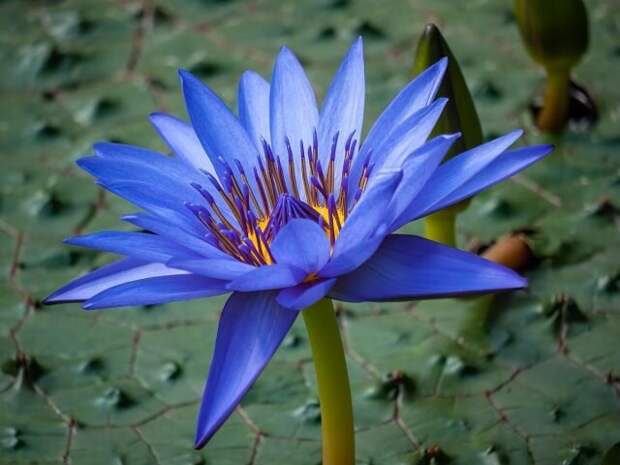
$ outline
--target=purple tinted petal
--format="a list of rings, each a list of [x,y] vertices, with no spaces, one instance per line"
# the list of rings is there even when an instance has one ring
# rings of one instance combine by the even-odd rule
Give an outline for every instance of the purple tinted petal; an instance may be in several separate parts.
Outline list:
[[[318,274],[321,277],[327,278],[339,276],[350,272],[354,270],[371,257],[382,243],[384,236],[380,236],[360,242],[355,245],[344,250],[332,258]]]
[[[199,255],[211,258],[226,258],[229,256],[210,244],[197,235],[192,234],[159,218],[142,213],[124,216],[122,219],[143,229],[156,234],[184,248],[189,249]]]
[[[523,131],[517,130],[501,137],[471,149],[449,160],[438,168],[432,177],[397,221],[397,227],[404,224],[419,216],[421,212],[430,210],[462,185],[473,178],[498,157],[520,137]]]
[[[541,159],[553,151],[553,146],[549,145],[539,145],[526,147],[513,150],[504,153],[482,170],[473,178],[463,184],[431,208],[420,213],[419,216],[424,216],[447,207],[469,197],[510,177],[528,167]]]
[[[444,135],[436,137],[412,153],[404,162],[402,167],[403,175],[390,204],[386,211],[391,218],[398,218],[403,211],[409,206],[415,197],[431,177],[450,148],[459,135],[457,134],[449,136]]]
[[[185,248],[177,245],[157,235],[137,232],[106,231],[74,237],[65,240],[64,242],[71,245],[105,251],[120,254],[146,261],[159,262],[165,262],[173,258],[197,258],[196,254]]]
[[[196,133],[206,152],[209,156],[221,180],[229,168],[237,175],[239,175],[235,160],[239,160],[246,171],[250,172],[258,154],[249,136],[235,115],[228,109],[223,101],[208,87],[197,78],[187,71],[179,71],[187,110]]]
[[[348,137],[354,132],[356,139],[360,139],[364,114],[365,90],[363,44],[361,36],[354,43],[343,60],[328,90],[327,95],[321,108],[318,134],[319,138],[319,154],[325,167],[329,156],[334,136],[339,133],[335,164],[336,168],[336,174],[335,185],[339,185],[341,172],[344,156],[344,146]]]
[[[156,185],[169,190],[172,196],[177,197],[181,194],[188,193],[192,195],[189,183],[193,181],[197,182],[204,179],[200,174],[173,157],[155,154],[149,157],[136,158],[128,157],[107,157],[93,156],[81,158],[76,164],[103,183],[127,181],[140,182],[152,185]],[[181,196],[187,198],[186,194]]]
[[[440,85],[447,66],[447,59],[443,58],[427,69],[413,80],[404,88],[400,92],[390,103],[376,121],[366,137],[364,144],[369,149],[375,147],[386,139],[396,127],[397,127],[414,113],[424,107],[430,104],[435,97]]]
[[[155,185],[150,185],[139,182],[122,181],[124,182],[111,183],[104,185],[105,188],[116,195],[149,212],[164,220],[168,223],[195,234],[199,234],[204,233],[204,227],[192,213],[177,199],[170,198],[167,190]]]
[[[415,113],[402,124],[394,130],[390,137],[379,146],[371,159],[375,162],[377,170],[388,169],[400,169],[407,156],[424,144],[435,126],[445,107],[447,99],[442,98],[437,100]]]
[[[107,175],[130,180],[143,180],[142,176],[153,176],[157,174],[163,174],[172,182],[177,181],[181,184],[204,179],[203,175],[192,166],[177,158],[168,156],[145,148],[116,143],[101,142],[94,145],[93,150],[101,162],[99,172],[91,172],[99,178],[103,178]],[[145,183],[150,179],[144,178]],[[159,181],[155,177],[154,182]]]
[[[274,264],[272,265],[260,266],[251,271],[237,277],[228,284],[227,288],[232,291],[240,291],[247,292],[278,289],[293,286],[301,282],[306,277],[306,272],[298,268],[284,264]]]
[[[231,258],[226,259],[210,259],[188,260],[182,260],[174,259],[167,263],[173,267],[190,271],[193,273],[217,279],[228,280],[234,279],[255,269],[254,266],[243,263]]]
[[[222,281],[189,274],[182,275],[153,277],[122,284],[106,289],[87,300],[81,307],[89,310],[94,309],[161,304],[175,301],[188,300],[219,295],[227,292]]]
[[[288,159],[285,141],[287,137],[295,150],[299,145],[301,140],[307,148],[312,143],[314,131],[318,129],[319,119],[315,95],[311,85],[301,65],[293,53],[288,48],[283,47],[277,57],[273,72],[270,96],[270,119],[271,141],[275,154],[280,156],[284,172],[288,173]],[[298,187],[302,185],[301,169],[296,169]]]
[[[511,270],[472,254],[415,236],[399,235],[391,235],[386,238],[373,257],[353,272],[347,275],[340,277],[330,292],[330,297],[340,300],[355,302],[370,301],[405,300],[435,298],[518,289],[526,286],[526,280]]]
[[[391,173],[381,173],[374,186],[364,193],[345,222],[335,243],[331,260],[335,262],[345,253],[349,255],[346,260],[348,267],[360,265],[356,257],[349,252],[357,250],[357,246],[370,240],[377,236],[382,236],[386,234],[390,219],[386,212],[403,173],[399,171]],[[320,272],[320,276],[329,277],[336,276],[336,269],[341,267],[330,266],[331,262]],[[359,259],[366,259],[365,255],[362,251]]]
[[[277,235],[270,247],[276,262],[291,265],[308,273],[316,272],[323,267],[329,258],[330,250],[330,246],[325,231],[314,221],[302,219],[293,219],[287,223]]]
[[[279,304],[286,308],[296,310],[301,310],[307,308],[324,297],[329,291],[336,281],[336,277],[331,279],[321,280],[307,283],[303,283],[291,288],[284,289],[278,294],[277,299]]]
[[[270,94],[270,84],[257,73],[253,71],[246,71],[242,76],[239,84],[238,95],[239,118],[242,125],[250,136],[258,151],[262,152],[262,139],[269,143],[271,139],[270,134],[269,104]]]
[[[447,66],[447,59],[443,58],[423,72],[412,81],[394,98],[375,122],[369,132],[357,157],[353,164],[352,174],[358,176],[363,163],[370,152],[374,153],[379,145],[389,139],[394,130],[398,127],[417,111],[430,104],[435,97]]]
[[[198,418],[195,444],[196,448],[202,448],[229,416],[270,360],[297,317],[297,312],[282,308],[275,300],[275,293],[235,293],[230,297],[223,310],[220,321],[213,356]]]
[[[173,116],[163,113],[153,113],[150,117],[151,122],[154,126],[161,137],[172,151],[180,158],[191,166],[197,169],[206,171],[215,175],[216,173],[212,163],[201,144],[192,126]]]
[[[185,271],[172,268],[160,263],[151,263],[131,258],[126,258],[100,268],[74,280],[53,293],[44,300],[44,304],[52,304],[68,302],[77,302],[86,300],[111,287],[133,281],[160,276],[169,276],[187,274]]]
[[[152,152],[143,153],[141,149],[131,148],[117,144],[95,144],[95,150],[99,153],[109,153],[105,156],[94,156],[81,158],[76,162],[80,167],[95,177],[98,183],[107,189],[114,192],[111,187],[124,183],[131,183],[135,185],[144,186],[143,192],[137,192],[137,195],[143,194],[148,197],[151,189],[162,193],[160,201],[155,203],[170,205],[175,209],[183,209],[184,202],[203,203],[205,198],[190,184],[196,183],[201,185],[212,194],[220,209],[226,214],[229,220],[233,217],[227,204],[216,193],[215,189],[204,175],[180,160],[175,158]]]

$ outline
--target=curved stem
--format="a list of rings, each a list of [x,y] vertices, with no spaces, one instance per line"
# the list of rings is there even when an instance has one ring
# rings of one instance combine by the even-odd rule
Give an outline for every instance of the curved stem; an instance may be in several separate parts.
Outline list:
[[[537,126],[543,131],[553,133],[558,133],[562,131],[568,120],[569,114],[569,88],[570,78],[569,71],[565,70],[549,70],[545,89],[543,106],[537,118]]]
[[[354,465],[355,459],[355,451],[351,394],[344,351],[336,316],[331,300],[323,299],[302,312],[308,333],[317,379],[320,403],[323,449],[323,456],[322,465]]]
[[[456,232],[455,228],[456,218],[456,214],[449,210],[445,210],[432,214],[425,218],[425,234],[426,238],[449,246],[456,247]]]

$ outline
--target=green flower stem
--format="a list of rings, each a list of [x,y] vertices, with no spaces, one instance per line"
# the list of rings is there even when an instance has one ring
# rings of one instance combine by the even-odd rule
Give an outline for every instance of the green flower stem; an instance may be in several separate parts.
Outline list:
[[[568,70],[548,70],[547,80],[545,89],[543,106],[537,118],[537,126],[543,131],[553,133],[558,133],[562,131],[568,119],[569,113],[569,90],[570,76]]]
[[[426,238],[449,246],[456,247],[456,232],[455,228],[456,218],[456,213],[450,210],[444,210],[433,214],[425,218],[425,234]]]
[[[355,452],[352,405],[351,395],[348,375],[343,346],[335,312],[331,300],[323,299],[302,312],[308,333],[317,379],[320,403],[323,449],[323,456],[322,465],[355,465]]]

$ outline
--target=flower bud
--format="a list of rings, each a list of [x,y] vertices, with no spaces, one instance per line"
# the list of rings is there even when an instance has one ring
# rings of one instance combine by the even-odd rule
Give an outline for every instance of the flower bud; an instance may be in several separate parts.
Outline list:
[[[418,42],[413,69],[413,73],[416,75],[445,56],[448,58],[448,67],[438,93],[438,97],[445,97],[449,99],[448,103],[432,135],[460,132],[462,136],[452,147],[446,158],[447,159],[470,148],[478,145],[483,142],[482,130],[476,109],[459,65],[438,27],[433,24],[428,24]]]
[[[550,71],[567,71],[578,63],[588,47],[589,33],[587,10],[582,0],[515,0],[515,13],[520,32],[524,43],[529,53],[535,61]]]

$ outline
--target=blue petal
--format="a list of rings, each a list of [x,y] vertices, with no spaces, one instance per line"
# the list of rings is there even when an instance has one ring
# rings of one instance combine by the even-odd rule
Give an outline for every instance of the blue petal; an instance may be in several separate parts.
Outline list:
[[[81,158],[76,162],[80,167],[98,179],[105,182],[126,180],[168,186],[174,195],[173,186],[182,185],[189,191],[189,182],[205,180],[204,176],[178,159],[158,153],[120,144],[96,143],[93,148],[97,156]]]
[[[336,281],[336,278],[333,278],[300,284],[294,287],[284,289],[277,295],[277,302],[285,308],[296,310],[301,310],[307,308],[324,297],[329,291]]]
[[[44,300],[44,304],[52,304],[68,302],[77,302],[86,300],[111,287],[133,281],[160,276],[170,276],[188,273],[185,271],[172,268],[160,263],[151,263],[131,258],[126,258],[100,268],[74,280],[53,293]]]
[[[324,167],[330,155],[333,137],[339,133],[335,160],[336,172],[335,185],[339,185],[344,155],[344,146],[348,137],[354,132],[356,139],[360,140],[364,114],[365,94],[364,60],[363,53],[363,42],[361,36],[354,43],[343,60],[328,90],[327,95],[321,108],[318,134],[319,138],[319,156]]]
[[[151,187],[158,189],[164,196],[162,201],[176,209],[182,207],[184,201],[199,202],[198,193],[189,185],[190,179],[180,183],[172,174],[166,175],[165,171],[152,167],[144,167],[136,163],[129,163],[96,156],[91,156],[76,160],[79,166],[97,179],[98,184],[109,190],[109,186],[127,182],[144,185],[147,196]]]
[[[387,171],[401,170],[405,161],[416,149],[423,145],[433,129],[445,106],[447,99],[440,99],[416,112],[395,130],[387,141],[381,144],[371,158],[371,162],[376,166],[372,169],[375,174],[370,177],[366,190],[371,189],[379,178],[378,174]],[[352,172],[350,176],[349,191],[349,201],[354,198],[354,192],[358,184],[358,177],[361,173]]]
[[[212,174],[216,174],[215,170],[212,163],[201,144],[192,126],[173,116],[163,113],[154,113],[150,115],[150,119],[160,136],[166,143],[171,150],[180,158],[190,165],[199,170],[203,170]]]
[[[124,144],[104,142],[94,144],[93,149],[96,155],[108,163],[101,163],[101,167],[111,170],[110,163],[118,164],[116,175],[132,179],[131,174],[132,168],[135,175],[140,175],[142,170],[146,170],[149,174],[153,172],[167,175],[171,179],[187,183],[191,180],[201,180],[205,178],[198,170],[174,157],[167,156],[161,153],[140,147]],[[111,172],[103,170],[101,173],[93,172],[92,174],[98,177],[102,177]]]
[[[376,165],[376,169],[380,170],[385,169],[400,169],[405,159],[410,153],[424,144],[434,128],[443,111],[447,102],[446,98],[441,98],[416,112],[392,132],[391,137],[378,146],[371,159]]]
[[[187,231],[199,235],[204,233],[204,226],[199,221],[178,199],[170,198],[166,189],[139,182],[124,181],[122,182],[108,183],[103,186],[108,190],[116,195],[149,212],[161,218],[170,224],[174,224]]]
[[[99,142],[94,144],[93,148],[96,154],[105,158],[112,158],[118,161],[118,160],[150,162],[154,162],[160,159],[162,163],[168,163],[172,166],[175,165],[180,166],[177,162],[161,153],[146,148],[122,143],[104,142]]]
[[[422,212],[431,210],[462,185],[475,177],[486,167],[498,157],[523,134],[523,130],[517,130],[501,137],[471,149],[449,160],[438,168],[430,179],[397,221],[394,228],[399,227],[420,216]]]
[[[352,174],[358,175],[363,163],[370,152],[375,153],[377,147],[390,138],[394,130],[398,127],[417,111],[430,104],[435,97],[440,85],[447,66],[447,59],[443,58],[423,72],[407,85],[390,103],[375,122],[368,134],[353,164]]]
[[[262,153],[262,139],[269,143],[271,142],[269,112],[270,84],[257,73],[253,71],[246,71],[242,76],[239,84],[238,95],[238,99],[239,119],[242,125],[250,136],[258,151]]]
[[[82,306],[86,310],[96,309],[160,304],[177,301],[194,299],[219,295],[227,293],[222,281],[189,274],[184,275],[166,276],[148,278],[117,285],[97,294],[85,302]]]
[[[339,276],[350,272],[356,269],[373,255],[384,239],[384,234],[357,243],[353,246],[341,251],[338,255],[333,257],[327,264],[318,274],[318,276],[326,278]]]
[[[402,179],[398,186],[391,202],[386,211],[391,218],[398,218],[405,208],[409,206],[415,197],[431,177],[450,148],[459,135],[444,135],[436,137],[413,152],[404,162],[402,167],[403,175]]]
[[[174,259],[168,262],[168,265],[177,268],[190,271],[193,273],[217,279],[228,280],[234,279],[253,270],[254,266],[240,262],[231,258],[225,259],[216,258],[218,259]]]
[[[370,301],[405,300],[435,298],[518,289],[526,286],[526,280],[511,270],[472,254],[415,236],[399,235],[389,235],[374,256],[353,272],[340,278],[330,292],[330,297],[340,300],[355,302]]]
[[[179,71],[187,110],[195,131],[205,150],[209,156],[220,178],[223,179],[227,169],[231,169],[238,177],[239,173],[234,159],[238,159],[247,172],[251,172],[251,168],[254,164],[258,153],[249,136],[235,115],[228,109],[223,101],[210,89],[197,78],[187,71]]]
[[[229,208],[203,173],[188,165],[179,159],[136,147],[128,146],[121,144],[99,143],[93,147],[98,156],[80,158],[77,163],[80,167],[95,177],[100,184],[110,191],[109,186],[124,182],[143,183],[148,187],[144,190],[157,189],[164,191],[162,201],[175,201],[175,209],[184,209],[184,202],[204,203],[204,199],[190,183],[198,183],[211,193],[221,210],[226,214],[230,221],[234,220]]]
[[[122,217],[123,220],[135,225],[140,228],[156,234],[184,248],[189,249],[199,255],[211,258],[229,258],[228,255],[210,244],[197,235],[187,232],[175,225],[166,222],[159,218],[142,213],[130,215]]]
[[[369,149],[375,147],[388,138],[392,131],[417,111],[430,104],[435,97],[444,75],[447,65],[447,59],[443,58],[427,69],[413,80],[404,88],[400,92],[390,103],[376,121],[369,132],[364,144]]]
[[[197,257],[197,255],[188,249],[173,243],[157,235],[137,232],[109,231],[103,231],[96,233],[73,237],[65,240],[67,244],[115,253],[135,258],[146,261],[159,262],[166,262],[174,257],[179,258],[188,258]]]
[[[253,384],[273,355],[296,319],[298,313],[283,308],[276,302],[274,293],[234,293],[224,307],[220,321],[213,356],[198,418],[195,447],[202,448],[231,414],[243,396]]]
[[[293,219],[284,226],[270,245],[271,251],[277,263],[282,263],[294,266],[308,273],[316,272],[322,268],[329,258],[330,252],[330,245],[324,230],[318,224],[313,221],[304,219]]]
[[[368,258],[367,251],[359,250],[358,245],[370,241],[375,237],[381,237],[387,233],[390,218],[386,214],[386,210],[402,177],[402,172],[398,171],[391,173],[382,173],[373,187],[364,193],[346,220],[335,243],[331,261],[326,266],[319,274],[323,277],[334,277],[341,273],[344,268],[347,272],[355,268],[364,260]],[[346,268],[342,262],[337,266],[331,262],[338,263],[342,254],[347,254]],[[355,254],[350,253],[355,250]]]
[[[251,271],[239,276],[228,284],[227,288],[231,291],[238,291],[247,292],[267,290],[280,289],[293,286],[303,281],[306,275],[304,271],[298,268],[284,264],[272,264],[258,267]]]
[[[275,154],[280,157],[284,172],[288,173],[288,158],[285,140],[289,139],[293,150],[297,152],[301,140],[306,148],[312,143],[314,131],[318,129],[319,118],[314,91],[300,63],[291,51],[284,46],[278,55],[274,66],[270,97],[270,119],[271,141]],[[298,187],[302,185],[301,174],[301,169],[296,169]]]
[[[546,156],[553,150],[553,146],[549,145],[539,145],[521,148],[509,151],[504,153],[482,170],[473,178],[463,184],[446,197],[429,209],[421,212],[419,216],[424,216],[447,207],[471,196],[510,177],[526,168]]]

